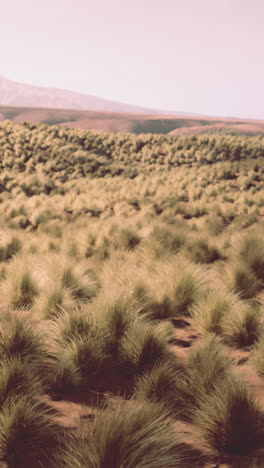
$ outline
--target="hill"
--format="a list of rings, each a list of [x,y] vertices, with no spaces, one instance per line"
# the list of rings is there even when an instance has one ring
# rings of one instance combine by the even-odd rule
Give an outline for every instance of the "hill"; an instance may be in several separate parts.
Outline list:
[[[253,134],[264,133],[264,122],[258,121],[250,121],[230,119],[218,119],[207,117],[194,117],[183,115],[176,116],[153,114],[126,113],[55,109],[28,107],[20,107],[0,106],[0,121],[9,120],[20,123],[26,122],[37,123],[44,123],[50,125],[54,125],[59,124],[67,127],[114,132],[121,132],[138,134],[142,133],[165,134],[170,133],[175,135],[192,134],[197,134],[211,131],[231,132],[245,134]]]

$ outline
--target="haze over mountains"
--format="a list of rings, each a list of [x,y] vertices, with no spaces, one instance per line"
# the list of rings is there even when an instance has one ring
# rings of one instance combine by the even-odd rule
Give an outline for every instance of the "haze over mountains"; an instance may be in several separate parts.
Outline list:
[[[17,106],[43,108],[82,110],[89,110],[115,112],[144,113],[158,113],[159,111],[117,102],[101,98],[94,96],[56,88],[49,88],[20,83],[10,80],[0,75],[0,105],[5,106]]]
[[[92,96],[55,88],[47,88],[19,83],[0,76],[0,121],[7,120],[12,120],[16,122],[29,122],[36,123],[40,122],[51,125],[63,125],[69,127],[116,132],[165,134],[170,133],[174,135],[195,134],[214,131],[250,134],[264,134],[264,121],[245,120],[237,118],[219,118],[178,112],[172,113],[135,106],[112,101]]]

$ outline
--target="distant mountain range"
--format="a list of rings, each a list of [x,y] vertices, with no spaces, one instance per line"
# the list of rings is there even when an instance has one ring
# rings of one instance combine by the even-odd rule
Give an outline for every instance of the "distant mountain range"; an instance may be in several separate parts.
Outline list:
[[[25,107],[79,110],[88,110],[125,113],[138,113],[142,114],[159,113],[159,111],[113,101],[94,96],[56,88],[49,88],[19,83],[0,76],[0,105],[5,106],[20,106]]]
[[[47,88],[14,82],[4,77],[0,77],[0,121],[7,120],[12,120],[16,122],[41,122],[51,125],[56,124],[70,127],[117,132],[142,133],[170,133],[174,135],[191,134],[197,134],[211,131],[230,132],[250,134],[264,134],[264,121],[245,120],[243,119],[210,117],[197,114],[190,114],[183,112],[174,113],[150,109],[112,101],[89,95],[53,88]]]

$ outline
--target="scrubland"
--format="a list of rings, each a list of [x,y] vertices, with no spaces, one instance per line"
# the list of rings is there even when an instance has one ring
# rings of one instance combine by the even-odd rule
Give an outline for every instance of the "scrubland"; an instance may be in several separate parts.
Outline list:
[[[0,457],[3,466],[13,467],[98,468],[168,468],[205,466],[264,467],[264,166],[264,138],[219,134],[179,137],[169,136],[112,134],[39,125],[4,122],[0,127],[1,174],[0,179],[0,406]]]

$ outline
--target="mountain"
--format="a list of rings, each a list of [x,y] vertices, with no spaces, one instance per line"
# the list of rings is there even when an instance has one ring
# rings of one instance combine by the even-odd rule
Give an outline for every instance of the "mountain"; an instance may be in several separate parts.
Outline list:
[[[7,120],[12,120],[16,122],[41,122],[49,124],[57,124],[71,127],[116,132],[141,133],[169,133],[175,135],[202,133],[210,131],[230,132],[250,134],[264,134],[264,122],[231,118],[211,117],[194,114],[165,112],[112,101],[93,96],[55,88],[48,88],[19,83],[0,76],[0,121]]]
[[[79,110],[88,110],[125,113],[132,113],[147,114],[158,113],[158,111],[147,109],[140,107],[113,101],[94,96],[56,88],[49,88],[19,83],[0,76],[0,105],[5,106],[20,106],[38,108],[66,109]]]

